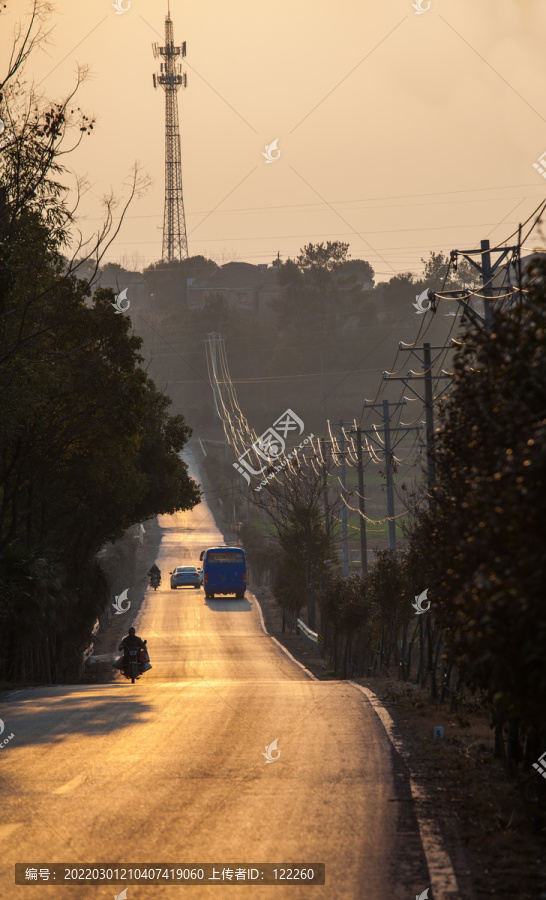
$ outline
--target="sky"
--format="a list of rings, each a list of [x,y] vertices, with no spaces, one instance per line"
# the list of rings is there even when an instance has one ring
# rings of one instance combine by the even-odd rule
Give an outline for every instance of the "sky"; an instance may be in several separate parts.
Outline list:
[[[430,252],[477,248],[483,237],[502,244],[546,196],[546,181],[532,165],[546,150],[546,2],[538,0],[315,0],[170,0],[175,43],[187,42],[187,89],[178,91],[184,199],[190,255],[202,254],[223,263],[233,259],[261,264],[296,256],[305,243],[332,240],[349,242],[351,257],[369,260],[379,282],[405,271],[419,272]],[[163,43],[167,0],[125,0],[120,1],[126,12],[117,13],[110,0],[56,0],[49,24],[52,30],[48,46],[28,61],[26,75],[51,100],[64,96],[74,84],[77,64],[90,66],[89,77],[78,93],[78,105],[97,120],[93,132],[66,161],[74,178],[86,177],[90,187],[80,203],[78,226],[89,237],[102,222],[101,198],[111,190],[122,198],[136,159],[153,182],[146,195],[131,205],[119,235],[104,259],[139,269],[161,258],[164,193],[164,92],[153,87],[152,75],[160,67],[152,52],[152,42]],[[29,1],[7,0],[0,39],[0,64],[3,73],[15,24],[28,19]],[[269,164],[262,154],[275,139],[281,155]],[[538,233],[525,246],[543,246]]]

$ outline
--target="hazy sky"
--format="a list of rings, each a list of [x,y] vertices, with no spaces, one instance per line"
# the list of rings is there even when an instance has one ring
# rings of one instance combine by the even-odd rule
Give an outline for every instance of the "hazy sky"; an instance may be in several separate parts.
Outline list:
[[[350,255],[370,260],[379,280],[407,270],[419,271],[430,250],[469,249],[488,235],[493,243],[503,241],[546,195],[546,182],[531,165],[546,149],[546,0],[431,0],[428,12],[417,14],[410,0],[170,0],[175,43],[187,42],[188,88],[179,92],[184,197],[190,254],[203,254],[222,262],[234,258],[256,263],[295,255],[306,241],[344,240],[350,243]],[[73,85],[76,63],[91,65],[91,75],[79,94],[79,105],[98,118],[94,132],[69,159],[70,167],[92,184],[81,206],[80,226],[86,235],[99,225],[99,198],[112,187],[119,194],[136,158],[154,180],[150,192],[133,207],[107,259],[143,266],[160,258],[164,199],[164,92],[153,88],[152,73],[159,70],[150,44],[163,41],[166,1],[132,0],[129,11],[117,15],[110,0],[57,0],[51,20],[53,31],[50,46],[32,57],[27,70],[50,99],[61,97]],[[31,5],[23,0],[7,0],[9,10],[2,17],[2,71],[12,27]],[[276,138],[281,156],[268,165],[261,151]],[[527,246],[540,246],[539,236]]]

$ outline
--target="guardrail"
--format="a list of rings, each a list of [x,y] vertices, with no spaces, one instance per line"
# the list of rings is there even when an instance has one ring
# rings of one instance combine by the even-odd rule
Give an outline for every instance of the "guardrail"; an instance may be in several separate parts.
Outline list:
[[[313,649],[317,649],[321,647],[323,642],[323,636],[311,630],[302,620],[298,618],[296,623],[298,628],[300,629],[301,636],[308,644]]]
[[[99,629],[99,619],[97,619],[91,633],[91,640],[89,644],[85,649],[82,654],[82,667],[87,664],[93,652],[94,644],[95,643],[94,639],[96,636]]]

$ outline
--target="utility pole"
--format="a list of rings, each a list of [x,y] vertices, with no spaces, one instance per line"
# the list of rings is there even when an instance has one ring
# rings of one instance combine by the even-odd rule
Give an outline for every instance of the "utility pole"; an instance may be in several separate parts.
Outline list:
[[[506,293],[506,287],[492,287],[492,281],[495,275],[510,252],[516,253],[519,259],[521,249],[521,245],[491,249],[489,240],[485,239],[480,241],[480,250],[452,250],[450,256],[456,267],[458,255],[462,256],[480,274],[482,282],[481,290],[484,301],[484,313],[483,317],[473,309],[469,302],[470,297],[475,293],[467,289],[446,291],[428,291],[428,297],[431,302],[433,311],[436,311],[438,299],[454,299],[463,307],[464,315],[471,319],[475,325],[489,332],[492,326],[492,302],[497,295]],[[497,259],[492,263],[491,253],[499,254]],[[481,265],[475,261],[475,256],[481,256]]]
[[[431,355],[431,349],[430,344],[425,342],[423,346],[424,370],[425,415],[426,423],[427,470],[427,475],[429,490],[433,488],[435,484],[434,433],[433,393],[432,388]]]
[[[415,375],[410,372],[405,376],[394,376],[384,373],[383,378],[389,381],[399,380],[424,404],[425,408],[427,466],[427,486],[430,493],[434,487],[436,479],[434,454],[434,403],[443,391],[434,396],[432,383],[433,379],[432,368],[439,355],[439,352],[432,361],[431,350],[442,351],[451,348],[444,346],[437,346],[433,347],[428,343],[424,343],[422,348],[411,345],[407,346],[400,342],[399,347],[400,351],[410,351],[423,366],[423,375]],[[420,381],[424,383],[424,396],[420,395],[410,382]],[[449,379],[453,376],[447,374],[434,375],[434,380],[442,380]],[[418,354],[422,349],[423,355],[422,361]]]
[[[342,524],[342,553],[343,575],[346,579],[349,573],[348,552],[347,517],[347,508],[344,501],[341,508]],[[340,420],[340,431],[341,461],[341,473],[340,478],[343,492],[342,497],[344,498],[346,492],[345,469],[344,441],[343,430],[343,420]]]
[[[393,490],[392,467],[389,412],[389,402],[384,399],[383,405],[384,440],[385,444],[385,456],[386,478],[388,527],[388,534],[389,548],[394,550],[396,547],[396,527],[394,519],[394,495]]]
[[[177,91],[187,86],[187,75],[182,73],[182,67],[177,61],[178,57],[186,57],[186,41],[180,46],[174,46],[173,23],[170,16],[170,6],[165,21],[165,46],[160,46],[156,43],[152,44],[154,56],[163,60],[160,65],[160,73],[153,75],[154,89],[159,84],[165,90],[165,195],[162,258],[163,262],[170,262],[188,258],[188,249],[182,187],[181,151],[177,99]]]
[[[486,329],[490,332],[492,325],[492,316],[491,299],[493,296],[493,290],[491,284],[492,275],[490,245],[489,239],[481,239],[482,261],[482,280],[484,296],[484,316]]]
[[[328,499],[328,474],[325,450],[325,439],[319,439],[322,457],[324,461],[323,486],[324,502],[325,533],[328,535],[329,529]]]
[[[365,574],[367,570],[366,520],[364,515],[365,511],[363,473],[364,465],[362,459],[362,434],[370,435],[376,432],[362,431],[360,428],[356,429],[357,437],[357,465],[359,492],[359,511],[362,515],[360,517],[360,536],[361,558],[365,562],[361,563],[362,573]],[[329,522],[328,509],[326,497],[327,485],[327,471],[325,462],[324,473],[325,499],[325,524],[326,530],[328,530]],[[322,449],[322,457],[326,461],[326,444],[331,443],[323,438],[319,439]],[[339,465],[343,472],[340,479],[345,489],[345,461]],[[345,460],[345,450],[342,457],[342,451],[338,452],[342,459]],[[354,426],[352,426],[351,431],[355,431]],[[345,505],[341,509],[346,509]]]
[[[220,391],[220,386],[217,375],[217,365],[216,338],[220,336],[213,332],[207,334],[207,339],[210,361],[210,367],[211,385],[213,392],[215,413],[216,413],[217,418],[221,418],[218,404],[217,395]]]
[[[357,444],[357,460],[360,526],[361,567],[364,575],[367,569],[367,548],[363,469],[371,460],[371,450],[367,449],[370,458],[367,463],[363,465],[362,435],[366,435],[369,441],[374,444],[385,456],[388,489],[387,496],[388,500],[389,536],[389,549],[395,549],[396,545],[394,514],[394,504],[391,454],[409,432],[421,430],[422,425],[416,426],[405,426],[391,427],[387,408],[406,405],[406,400],[399,403],[389,403],[385,401],[374,404],[365,401],[364,405],[368,408],[380,407],[383,411],[384,430],[386,431],[386,439],[384,443],[377,438],[377,429],[364,430],[353,426],[352,431],[356,432]],[[346,493],[345,472],[345,444],[343,436],[343,422],[340,422],[341,431],[340,450],[336,452],[342,459],[338,466],[341,470],[340,481],[342,485],[342,495]],[[342,544],[343,553],[344,573],[348,570],[348,549],[346,539]],[[321,438],[322,452],[324,458],[324,445],[331,442]],[[345,503],[342,507],[342,525],[344,520]],[[393,444],[393,434],[399,435]],[[345,516],[345,526],[347,521]]]
[[[358,482],[359,505],[360,517],[360,538],[361,560],[361,571],[362,575],[367,575],[367,547],[366,524],[365,511],[364,488],[363,466],[362,445],[362,430],[358,426],[356,431],[357,439]]]
[[[385,400],[379,403],[369,403],[365,401],[365,407],[370,408],[378,407],[382,410],[384,439],[383,447],[373,433],[368,432],[370,439],[378,445],[384,454],[386,478],[388,527],[388,545],[391,550],[396,550],[396,533],[394,515],[394,487],[392,471],[392,453],[409,431],[420,430],[421,426],[400,426],[392,428],[390,424],[389,407],[406,406],[406,400],[394,404]],[[392,433],[404,432],[401,436],[392,445]]]

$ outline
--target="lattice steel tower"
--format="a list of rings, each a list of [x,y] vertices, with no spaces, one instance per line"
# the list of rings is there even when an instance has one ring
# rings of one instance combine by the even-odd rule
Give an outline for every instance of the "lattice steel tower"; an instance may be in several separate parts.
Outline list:
[[[188,258],[188,249],[182,187],[181,152],[177,99],[177,91],[181,86],[185,88],[187,83],[187,75],[182,73],[182,66],[175,60],[186,55],[186,41],[180,46],[174,46],[173,28],[169,5],[165,23],[165,46],[160,47],[157,43],[153,44],[154,56],[163,60],[160,66],[160,73],[153,75],[154,88],[158,83],[165,89],[165,195],[162,260],[168,262]]]

